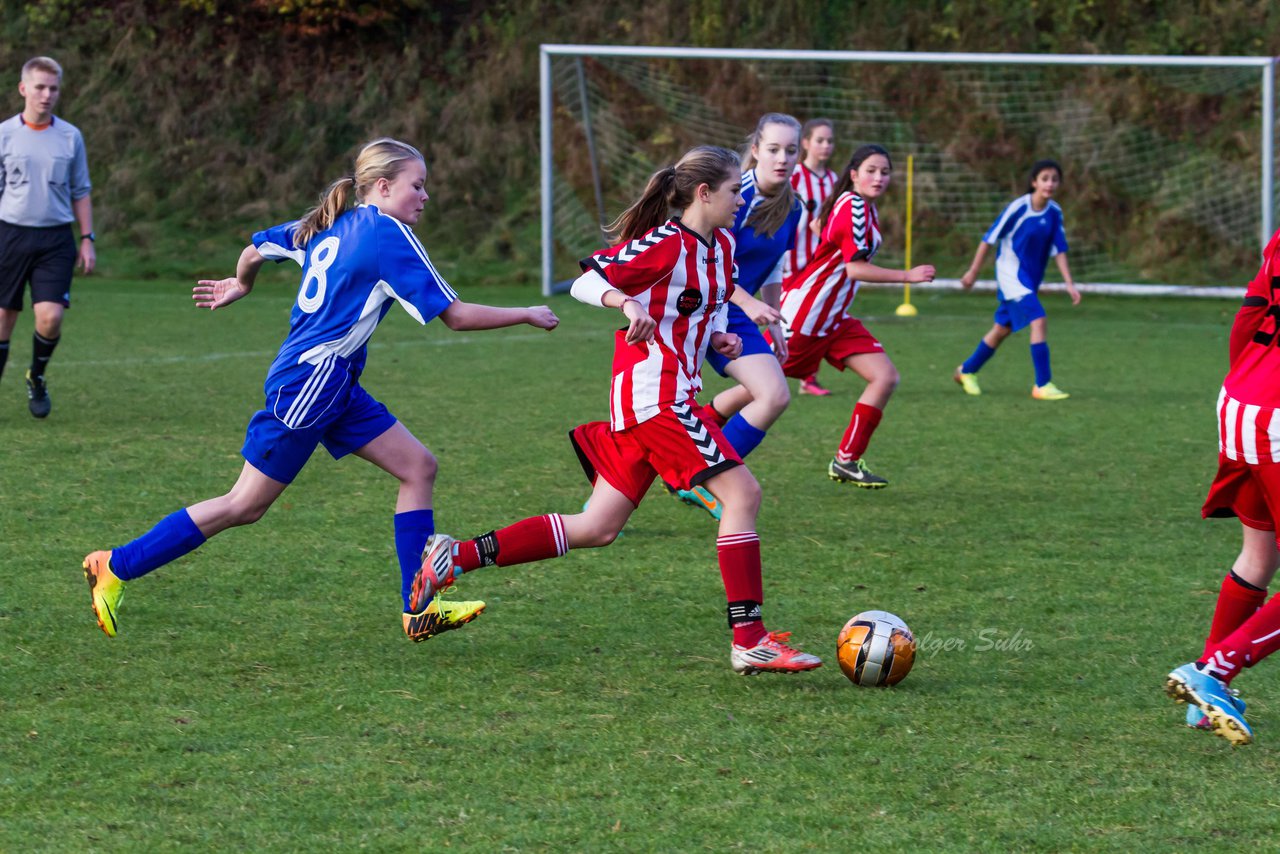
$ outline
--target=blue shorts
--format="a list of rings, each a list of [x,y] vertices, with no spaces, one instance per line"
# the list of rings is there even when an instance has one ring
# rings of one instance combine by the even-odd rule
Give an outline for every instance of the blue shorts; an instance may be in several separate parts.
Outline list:
[[[773,350],[757,325],[737,306],[730,304],[726,331],[738,335],[742,340],[743,347],[740,356],[763,354],[773,354]],[[708,348],[705,360],[720,376],[727,377],[726,369],[731,360]]]
[[[1032,321],[1047,316],[1043,306],[1035,293],[1030,293],[1014,301],[1001,299],[993,317],[995,324],[1010,327],[1016,332],[1030,325]]]
[[[266,405],[250,419],[242,452],[245,460],[268,477],[286,484],[293,481],[319,444],[336,460],[363,447],[392,427],[397,420],[384,405],[367,393],[341,360],[325,375],[325,366],[300,365],[301,370],[279,383],[268,382]]]

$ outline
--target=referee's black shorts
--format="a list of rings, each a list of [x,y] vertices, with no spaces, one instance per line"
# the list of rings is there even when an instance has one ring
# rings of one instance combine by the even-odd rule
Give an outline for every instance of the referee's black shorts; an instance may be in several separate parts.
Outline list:
[[[31,227],[15,225],[0,221],[0,308],[19,311],[23,309],[23,297],[25,286],[30,283],[32,303],[45,302],[57,302],[69,308],[71,284],[77,256],[77,248],[70,224],[47,227]]]

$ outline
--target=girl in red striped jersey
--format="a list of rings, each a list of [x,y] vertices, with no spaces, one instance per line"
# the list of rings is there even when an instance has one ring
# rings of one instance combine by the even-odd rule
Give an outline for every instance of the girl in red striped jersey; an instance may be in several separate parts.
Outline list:
[[[816,118],[804,123],[801,134],[801,146],[803,158],[791,178],[793,191],[802,204],[802,213],[797,228],[794,247],[787,255],[784,277],[804,267],[816,251],[820,242],[818,230],[812,227],[816,222],[817,213],[834,188],[835,172],[827,167],[835,146],[834,125],[830,119]],[[814,374],[801,379],[799,387],[800,395],[827,396],[832,393],[818,382],[816,367]]]
[[[1265,249],[1262,266],[1247,288],[1243,304],[1235,318],[1229,337],[1229,367],[1218,398],[1219,468],[1202,509],[1203,517],[1238,517],[1243,533],[1242,549],[1222,582],[1201,657],[1177,668],[1166,677],[1166,690],[1175,701],[1188,703],[1187,726],[1210,730],[1238,745],[1252,741],[1252,732],[1244,717],[1245,705],[1229,685],[1238,674],[1280,649],[1280,598],[1267,599],[1267,591],[1280,563],[1280,338],[1280,233],[1276,232]]]
[[[581,261],[583,275],[573,284],[573,296],[586,303],[622,311],[629,326],[616,332],[609,420],[581,424],[569,436],[594,490],[581,514],[536,516],[465,542],[438,534],[427,549],[410,601],[426,601],[461,573],[492,565],[511,565],[561,556],[572,548],[603,547],[613,542],[657,476],[682,489],[707,487],[723,506],[716,548],[732,631],[731,664],[737,673],[793,672],[817,668],[822,661],[787,645],[789,633],[767,632],[761,617],[763,594],[760,542],[754,528],[761,501],[761,488],[713,420],[702,412],[694,397],[702,388],[700,369],[708,347],[732,360],[741,352],[741,338],[725,331],[726,303],[731,300],[750,315],[769,313],[766,305],[735,288],[733,222],[742,203],[739,157],[727,149],[705,146],[692,149],[679,162],[654,174],[641,197],[612,226],[620,242]]]
[[[888,480],[871,472],[862,457],[898,381],[898,371],[880,344],[859,320],[847,315],[860,281],[925,283],[935,277],[933,265],[920,265],[906,271],[879,267],[869,263],[882,242],[875,202],[888,188],[893,172],[888,152],[879,145],[865,145],[856,150],[833,191],[818,212],[822,240],[810,263],[784,281],[781,308],[788,335],[788,357],[782,368],[787,376],[802,378],[813,374],[823,359],[842,370],[851,369],[867,382],[828,470],[830,479],[873,489],[888,486]]]

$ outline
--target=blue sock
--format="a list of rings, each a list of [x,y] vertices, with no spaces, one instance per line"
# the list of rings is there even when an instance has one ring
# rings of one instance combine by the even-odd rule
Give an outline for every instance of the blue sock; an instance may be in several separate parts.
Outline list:
[[[122,580],[131,580],[142,576],[194,550],[203,544],[207,539],[200,531],[185,508],[165,517],[145,534],[112,551],[111,564],[112,572]]]
[[[973,353],[964,362],[961,367],[962,372],[968,374],[976,374],[982,367],[995,353],[995,349],[991,348],[982,338]]]
[[[760,443],[766,437],[766,431],[757,428],[749,423],[739,412],[729,419],[722,429],[723,434],[740,456],[745,459]]]
[[[1035,373],[1035,385],[1042,386],[1047,384],[1051,381],[1052,375],[1050,365],[1050,355],[1047,341],[1030,345],[1030,349]]]
[[[421,509],[394,514],[394,541],[402,578],[402,590],[403,610],[408,612],[412,582],[422,563],[422,553],[430,536],[435,533],[433,509]]]

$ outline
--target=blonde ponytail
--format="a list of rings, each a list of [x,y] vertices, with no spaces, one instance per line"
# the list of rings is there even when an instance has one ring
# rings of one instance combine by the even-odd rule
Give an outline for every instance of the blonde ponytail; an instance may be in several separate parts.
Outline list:
[[[294,244],[304,248],[315,235],[330,228],[346,210],[353,195],[357,201],[363,201],[368,192],[379,179],[394,180],[410,161],[425,162],[421,153],[412,145],[390,138],[380,138],[365,145],[357,155],[354,172],[335,180],[322,194],[319,204],[305,213],[294,227]]]

